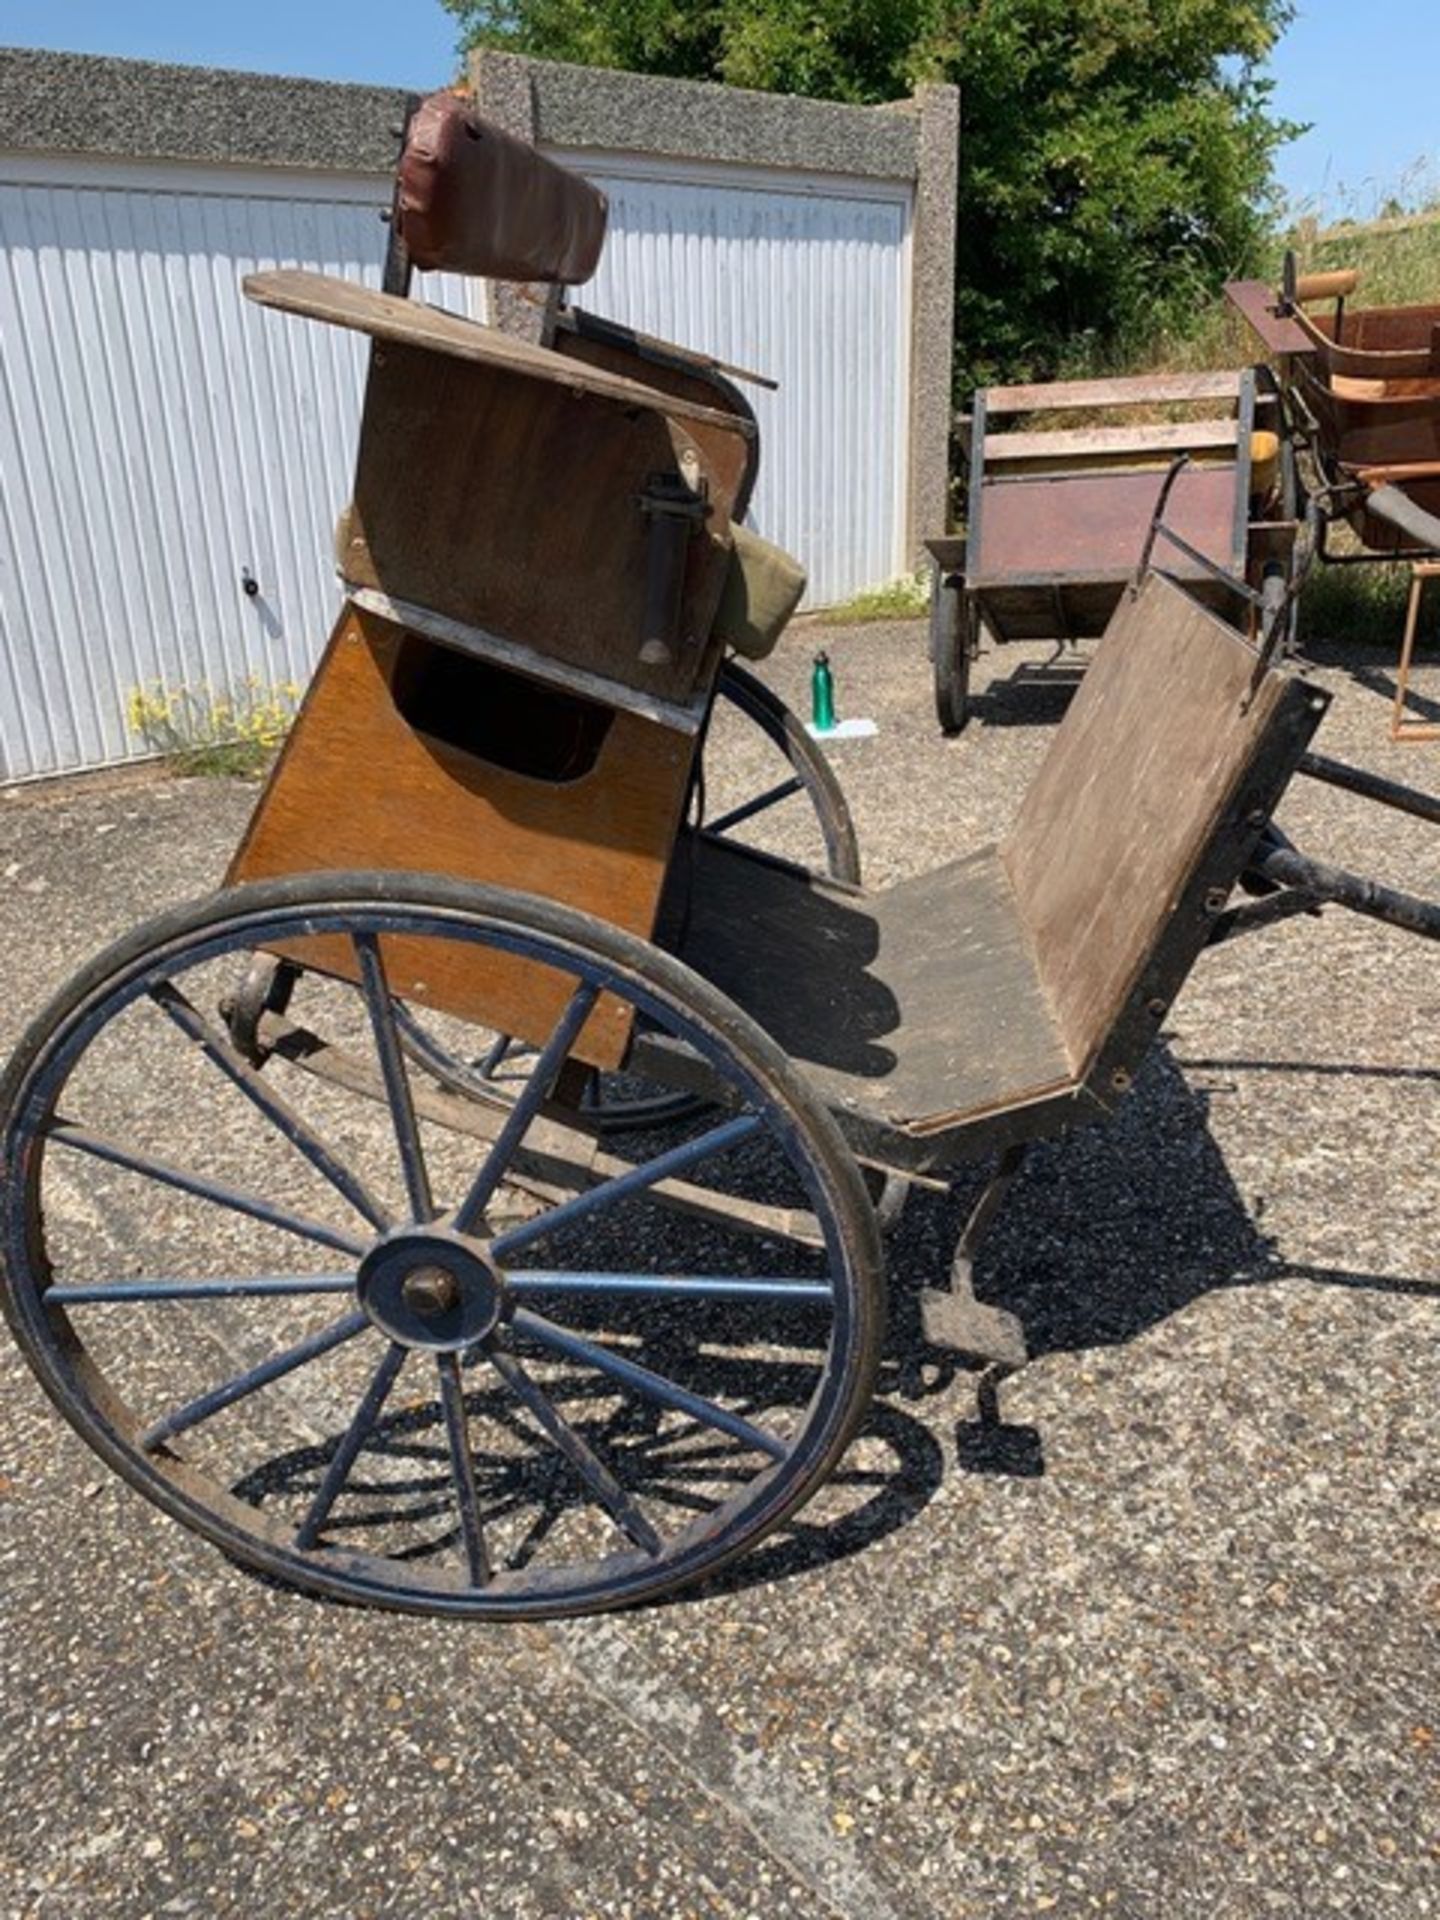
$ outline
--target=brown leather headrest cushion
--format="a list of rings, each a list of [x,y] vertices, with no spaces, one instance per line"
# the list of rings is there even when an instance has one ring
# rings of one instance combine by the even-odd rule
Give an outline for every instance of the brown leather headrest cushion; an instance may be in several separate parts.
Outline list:
[[[578,284],[589,279],[598,264],[607,222],[608,200],[588,182],[481,119],[461,97],[447,91],[426,97],[411,119],[398,172],[397,218],[401,237],[416,268],[446,270],[512,280]]]

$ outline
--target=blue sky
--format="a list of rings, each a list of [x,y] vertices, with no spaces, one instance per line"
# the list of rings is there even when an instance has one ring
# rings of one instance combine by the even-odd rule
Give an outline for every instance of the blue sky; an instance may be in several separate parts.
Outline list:
[[[1329,210],[1369,214],[1407,178],[1440,193],[1440,111],[1435,97],[1440,68],[1440,0],[1300,0],[1301,12],[1273,62],[1280,111],[1315,128],[1280,156],[1281,183],[1296,199],[1324,201]],[[445,81],[452,71],[456,22],[431,0],[210,0],[0,0],[0,42],[427,88]]]
[[[1300,0],[1298,17],[1279,46],[1272,67],[1278,110],[1291,119],[1313,123],[1313,130],[1281,152],[1278,168],[1282,184],[1293,197],[1324,200],[1330,209],[1367,217],[1406,179],[1440,194],[1440,107],[1436,95],[1440,72],[1440,0]]]

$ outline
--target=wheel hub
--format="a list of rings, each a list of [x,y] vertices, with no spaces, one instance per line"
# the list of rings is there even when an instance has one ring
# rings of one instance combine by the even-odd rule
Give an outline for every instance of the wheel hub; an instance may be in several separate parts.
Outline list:
[[[357,1299],[369,1318],[386,1336],[408,1347],[457,1352],[486,1338],[500,1321],[507,1293],[502,1275],[480,1242],[444,1228],[404,1228],[382,1238],[362,1260],[357,1277]]]

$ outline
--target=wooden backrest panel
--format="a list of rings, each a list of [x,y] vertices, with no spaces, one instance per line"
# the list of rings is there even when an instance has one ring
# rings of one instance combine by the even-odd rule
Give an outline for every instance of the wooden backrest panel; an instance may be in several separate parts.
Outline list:
[[[681,421],[421,349],[387,342],[373,356],[360,437],[345,578],[529,647],[542,657],[595,672],[656,697],[684,700],[713,670],[715,650],[708,641],[730,557],[729,510],[747,475],[750,446],[738,423]],[[707,490],[707,511],[689,544],[677,643],[668,661],[641,657],[651,525],[640,502],[652,476],[674,470],[693,452]]]
[[[1256,652],[1239,634],[1158,573],[1123,598],[1001,851],[1076,1077],[1084,1077],[1101,1060],[1138,990],[1167,1003],[1204,943],[1208,924],[1201,897],[1230,888],[1327,702],[1290,672],[1271,669],[1253,690]]]

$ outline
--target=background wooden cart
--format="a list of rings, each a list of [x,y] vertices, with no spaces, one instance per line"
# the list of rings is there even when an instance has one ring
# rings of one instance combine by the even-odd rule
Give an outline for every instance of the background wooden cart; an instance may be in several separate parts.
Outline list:
[[[1288,564],[1294,541],[1294,502],[1282,457],[1274,383],[1264,371],[1168,375],[981,389],[960,428],[968,456],[967,529],[965,538],[928,541],[934,561],[930,642],[938,716],[945,732],[959,731],[968,715],[970,671],[984,636],[995,644],[1046,638],[1062,648],[1102,634],[1141,558],[1166,470],[1182,454],[1189,460],[1168,504],[1167,522],[1194,552],[1170,551],[1165,564],[1206,603],[1234,612],[1223,575],[1256,581],[1267,563]],[[1108,416],[1108,424],[1015,429],[1022,416],[1075,414]],[[1201,418],[1156,420],[1156,413],[1193,412],[1205,408]]]

